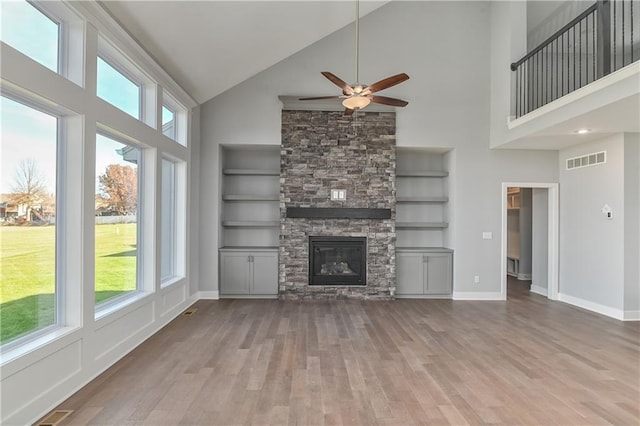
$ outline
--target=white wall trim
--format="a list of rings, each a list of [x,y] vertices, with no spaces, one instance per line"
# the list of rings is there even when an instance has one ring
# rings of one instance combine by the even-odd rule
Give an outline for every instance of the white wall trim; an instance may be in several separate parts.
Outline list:
[[[539,286],[535,285],[532,284],[530,288],[530,292],[535,293],[541,295],[545,297],[548,297],[548,291],[546,287]]]
[[[517,275],[517,279],[520,280],[531,280],[532,278],[532,274],[524,273],[518,273]]]
[[[455,292],[454,290],[452,298],[454,300],[464,300],[468,301],[477,300],[489,301],[504,300],[500,292]]]
[[[196,298],[199,300],[219,300],[219,291],[200,291],[196,294]]]
[[[593,312],[613,318],[619,320],[624,320],[625,315],[624,311],[606,306],[593,302],[580,298],[572,296],[562,293],[558,293],[558,300]]]
[[[507,201],[507,191],[509,187],[532,188],[537,188],[548,189],[548,259],[547,278],[548,288],[547,297],[552,300],[558,300],[559,275],[559,183],[510,182],[502,182],[502,199],[501,254],[500,262],[501,266],[501,300],[506,300],[507,296]]]

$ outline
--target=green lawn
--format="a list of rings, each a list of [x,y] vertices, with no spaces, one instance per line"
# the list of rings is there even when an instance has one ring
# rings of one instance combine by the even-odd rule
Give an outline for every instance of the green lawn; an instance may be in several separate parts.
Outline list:
[[[54,323],[55,260],[55,226],[1,226],[0,234],[0,343],[10,340],[32,330],[38,329]],[[96,270],[95,301],[99,302],[122,293],[135,290],[136,286],[136,224],[96,225]],[[90,287],[94,283],[87,283]]]

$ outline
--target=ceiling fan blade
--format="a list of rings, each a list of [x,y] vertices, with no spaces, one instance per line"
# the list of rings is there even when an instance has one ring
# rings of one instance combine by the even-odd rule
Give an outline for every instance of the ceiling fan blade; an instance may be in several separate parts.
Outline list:
[[[409,75],[402,73],[384,79],[373,84],[367,87],[366,90],[368,93],[372,93],[394,86],[403,82],[409,79]]]
[[[408,102],[399,99],[380,96],[371,95],[372,96],[369,96],[371,102],[381,104],[399,107],[403,107],[409,104],[408,103]]]
[[[345,95],[349,95],[353,94],[353,88],[348,84],[338,77],[331,73],[326,71],[320,73],[332,82],[337,86],[340,87]]]
[[[344,117],[353,115],[354,111],[353,109],[346,108],[344,112]]]
[[[299,100],[307,101],[305,100],[320,100],[335,99],[339,99],[342,97],[338,96],[320,96],[322,97],[317,97],[299,98]]]

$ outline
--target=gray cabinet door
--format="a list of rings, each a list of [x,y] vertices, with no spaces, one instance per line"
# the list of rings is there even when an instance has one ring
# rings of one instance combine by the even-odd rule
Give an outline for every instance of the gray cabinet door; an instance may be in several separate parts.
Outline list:
[[[401,295],[424,294],[424,276],[423,253],[411,252],[413,253],[396,253],[396,294]]]
[[[226,253],[221,253],[220,293],[224,295],[227,294],[249,294],[250,290],[250,267],[249,258],[250,254],[246,252],[228,252]]]
[[[449,253],[430,253],[425,254],[426,264],[426,281],[425,294],[436,295],[448,295],[452,293],[452,255]]]
[[[265,253],[255,252],[251,254],[252,258],[252,282],[251,295],[278,295],[278,258],[277,253]]]

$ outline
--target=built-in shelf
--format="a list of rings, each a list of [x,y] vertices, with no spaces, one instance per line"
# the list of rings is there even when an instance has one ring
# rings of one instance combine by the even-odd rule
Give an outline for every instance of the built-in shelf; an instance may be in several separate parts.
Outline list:
[[[222,196],[223,201],[279,201],[279,195],[275,194],[276,195],[263,195],[255,194],[243,195],[231,194]]]
[[[243,227],[247,228],[251,227],[256,228],[262,228],[279,227],[279,221],[223,221],[222,224],[223,227]]]
[[[221,151],[220,200],[220,247],[227,249],[232,248],[253,252],[260,248],[272,248],[278,246],[279,236],[279,199],[280,145],[235,145],[222,147]]]
[[[450,174],[445,171],[441,171],[419,170],[399,170],[396,174],[397,177],[428,177],[441,178],[446,177]]]
[[[448,197],[433,196],[431,197],[412,196],[410,197],[397,197],[396,200],[397,203],[445,203],[449,201]]]
[[[448,227],[448,223],[444,222],[400,222],[396,224],[396,228],[399,229],[443,229]]]
[[[244,175],[265,176],[279,176],[280,172],[279,170],[271,169],[234,169],[228,168],[223,170],[223,175]]]

